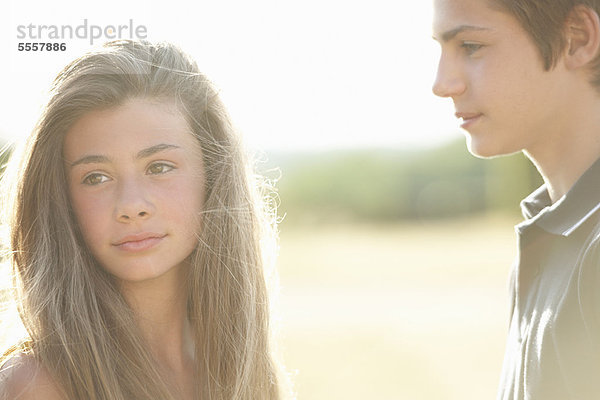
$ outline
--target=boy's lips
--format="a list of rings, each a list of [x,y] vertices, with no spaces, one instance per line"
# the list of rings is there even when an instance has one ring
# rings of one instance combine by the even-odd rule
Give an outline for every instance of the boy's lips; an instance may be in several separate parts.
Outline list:
[[[463,120],[461,127],[464,129],[475,122],[483,115],[482,113],[464,112],[456,112],[455,115],[458,118]]]

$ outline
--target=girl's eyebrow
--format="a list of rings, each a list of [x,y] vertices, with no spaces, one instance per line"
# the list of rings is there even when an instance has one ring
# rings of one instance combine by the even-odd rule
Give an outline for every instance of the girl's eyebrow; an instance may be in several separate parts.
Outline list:
[[[136,155],[136,159],[139,159],[148,157],[156,153],[164,150],[181,148],[178,146],[170,144],[159,144],[142,150]]]
[[[88,155],[90,156],[85,156],[72,163],[71,163],[70,167],[72,168],[80,164],[102,163],[107,163],[110,161],[108,157],[99,155]]]
[[[175,149],[179,149],[180,146],[169,144],[158,144],[142,150],[138,152],[135,158],[140,159],[148,157],[165,150]],[[71,163],[70,168],[72,168],[80,164],[103,163],[109,163],[111,158],[101,155],[89,155],[81,158]]]

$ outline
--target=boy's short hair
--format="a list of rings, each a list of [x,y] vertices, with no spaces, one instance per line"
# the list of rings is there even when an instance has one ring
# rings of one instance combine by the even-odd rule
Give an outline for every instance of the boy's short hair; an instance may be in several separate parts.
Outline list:
[[[500,10],[507,12],[515,17],[521,25],[529,34],[534,41],[540,52],[544,63],[545,69],[548,70],[554,67],[566,45],[564,38],[564,24],[569,14],[575,6],[582,5],[589,7],[600,15],[600,0],[488,0],[491,6]],[[592,76],[591,83],[600,90],[600,58],[597,57],[592,66]]]

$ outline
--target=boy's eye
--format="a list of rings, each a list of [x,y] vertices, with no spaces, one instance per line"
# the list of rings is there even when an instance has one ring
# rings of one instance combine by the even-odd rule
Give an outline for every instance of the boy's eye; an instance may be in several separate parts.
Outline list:
[[[482,44],[470,42],[464,42],[461,44],[461,48],[465,50],[468,55],[470,55],[474,53],[478,50],[482,48],[483,46]]]
[[[91,186],[100,184],[105,182],[109,180],[109,179],[106,175],[99,173],[93,173],[88,175],[84,178],[83,183]]]
[[[152,175],[157,175],[166,173],[174,169],[174,167],[170,165],[163,163],[152,163],[148,168],[148,173]]]

